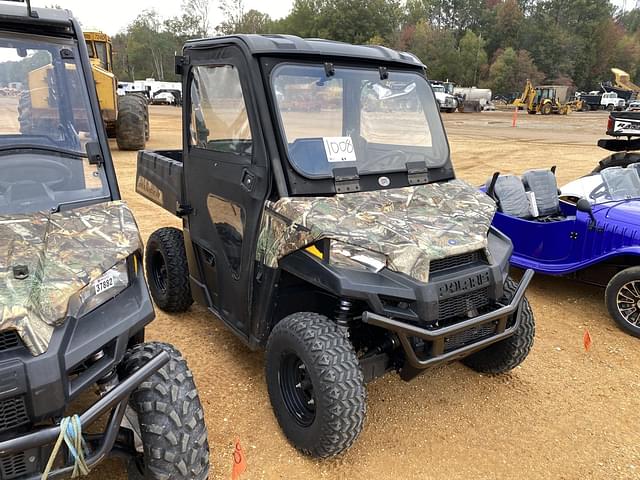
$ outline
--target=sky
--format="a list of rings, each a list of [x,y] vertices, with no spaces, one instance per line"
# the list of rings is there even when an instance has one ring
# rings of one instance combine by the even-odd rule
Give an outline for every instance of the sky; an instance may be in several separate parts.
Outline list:
[[[44,6],[54,4],[70,9],[82,23],[84,29],[98,29],[112,35],[122,30],[144,9],[155,8],[163,18],[179,15],[182,1],[178,0],[32,0],[32,6]],[[286,16],[289,12],[294,0],[244,0],[246,10],[254,8],[269,14],[273,18],[280,18]],[[636,0],[612,0],[613,4],[620,8],[624,6],[629,9],[634,7]],[[222,22],[222,17],[218,8],[213,8],[211,21],[214,26]],[[213,0],[213,7],[218,3]]]
[[[75,17],[81,21],[84,29],[98,29],[110,35],[117,33],[126,27],[139,13],[145,9],[155,8],[163,18],[180,15],[181,5],[181,0],[32,0],[32,6],[36,7],[55,4],[72,11]],[[244,0],[245,10],[256,9],[267,13],[273,18],[280,18],[286,16],[289,12],[294,0]],[[214,26],[222,22],[222,17],[217,6],[217,2],[213,0],[211,21]]]

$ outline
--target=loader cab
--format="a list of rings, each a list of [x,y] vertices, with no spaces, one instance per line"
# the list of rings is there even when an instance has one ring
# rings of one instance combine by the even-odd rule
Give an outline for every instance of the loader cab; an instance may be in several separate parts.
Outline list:
[[[111,40],[109,36],[101,32],[87,31],[84,34],[90,59],[92,64],[101,68],[112,73],[113,67],[113,56]]]
[[[184,106],[183,111],[184,132],[182,160],[184,175],[181,203],[184,216],[186,242],[195,301],[208,305],[251,343],[261,343],[268,333],[264,324],[278,273],[265,268],[256,259],[263,213],[270,203],[286,197],[325,197],[337,194],[392,189],[452,179],[454,175],[447,140],[439,114],[437,103],[424,73],[424,66],[413,56],[388,50],[282,36],[267,37],[250,35],[188,42],[177,64],[183,77]]]

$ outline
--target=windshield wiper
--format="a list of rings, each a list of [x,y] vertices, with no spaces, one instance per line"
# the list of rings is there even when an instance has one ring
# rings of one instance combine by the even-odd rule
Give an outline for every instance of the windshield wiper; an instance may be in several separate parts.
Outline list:
[[[85,153],[68,149],[52,146],[34,144],[20,143],[16,144],[0,145],[0,152],[8,151],[13,150],[35,150],[56,153],[76,158],[88,158],[88,155]]]

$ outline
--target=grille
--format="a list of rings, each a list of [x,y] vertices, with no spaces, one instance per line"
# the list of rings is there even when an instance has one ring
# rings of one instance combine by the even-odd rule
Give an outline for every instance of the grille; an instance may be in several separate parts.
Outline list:
[[[2,351],[17,347],[21,345],[21,341],[20,338],[15,330],[7,330],[9,331],[0,332],[0,351]]]
[[[441,259],[433,260],[430,263],[430,272],[434,273],[477,262],[486,261],[485,255],[483,251],[479,250],[478,251],[470,252]]]
[[[454,317],[462,316],[472,309],[478,309],[489,304],[488,288],[484,288],[474,292],[442,300],[439,303],[438,320],[445,320]]]
[[[29,423],[29,419],[24,399],[22,396],[18,396],[4,400],[0,402],[0,431],[5,431]]]
[[[490,323],[478,327],[474,327],[454,335],[445,338],[445,346],[444,351],[446,353],[477,341],[495,333],[496,323]]]
[[[28,469],[25,460],[25,453],[20,453],[15,455],[0,458],[0,462],[1,478],[4,480],[10,480],[21,476],[27,473]]]

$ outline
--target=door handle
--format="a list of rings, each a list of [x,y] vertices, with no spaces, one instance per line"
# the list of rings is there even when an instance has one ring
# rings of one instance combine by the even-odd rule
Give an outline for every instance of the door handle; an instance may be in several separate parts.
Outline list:
[[[250,192],[253,190],[256,179],[255,175],[248,171],[249,170],[244,169],[241,182],[243,186],[246,190]]]

